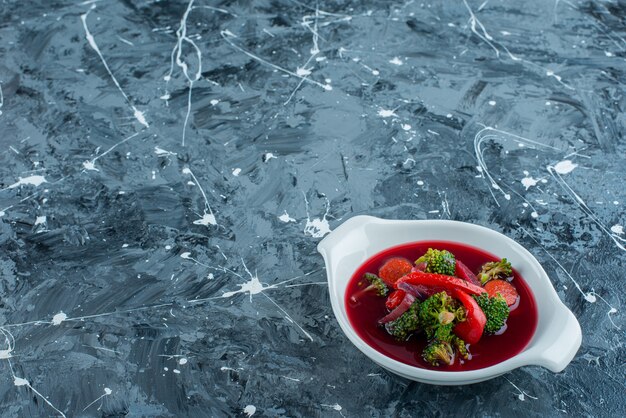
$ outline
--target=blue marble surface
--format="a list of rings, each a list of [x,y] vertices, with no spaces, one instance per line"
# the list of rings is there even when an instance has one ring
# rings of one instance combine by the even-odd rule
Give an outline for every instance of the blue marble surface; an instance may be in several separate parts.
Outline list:
[[[39,1],[2,1],[0,9],[0,399],[3,417],[48,416],[401,416],[625,416],[624,301],[626,170],[626,4],[623,0],[587,1],[314,1],[278,0],[238,1]],[[518,240],[542,262],[560,296],[581,322],[584,343],[567,370],[557,375],[538,367],[526,367],[485,383],[464,387],[436,387],[411,382],[385,372],[367,359],[342,335],[330,308],[322,259],[314,250],[321,237],[357,213],[397,219],[456,219],[488,226]]]

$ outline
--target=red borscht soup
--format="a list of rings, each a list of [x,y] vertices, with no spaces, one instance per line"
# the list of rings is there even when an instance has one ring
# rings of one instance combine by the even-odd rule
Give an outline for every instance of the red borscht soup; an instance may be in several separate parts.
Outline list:
[[[481,282],[481,269],[488,262],[498,263],[500,259],[482,250],[458,243],[439,241],[420,241],[390,248],[371,257],[354,273],[347,287],[345,301],[348,317],[352,326],[360,337],[370,346],[386,356],[411,366],[440,371],[464,371],[480,369],[494,365],[510,358],[521,352],[531,340],[537,325],[537,310],[533,294],[519,273],[509,264],[508,277],[503,280],[491,280],[493,286]],[[429,344],[439,343],[439,336],[426,337],[419,309],[433,293],[445,291],[444,298],[452,298],[458,316],[450,326],[455,326],[454,332],[447,332],[452,341],[459,341],[458,336],[467,336],[467,340],[472,339],[469,334],[460,332],[463,325],[457,326],[460,322],[473,321],[474,328],[482,313],[490,320],[497,310],[484,307],[480,312],[473,312],[466,295],[473,292],[489,290],[490,296],[499,297],[501,293],[491,293],[491,288],[503,289],[502,294],[508,302],[510,296],[506,287],[512,289],[513,301],[504,304],[505,311],[508,303],[509,309],[505,324],[498,332],[487,332],[488,324],[475,344],[464,344],[470,355],[460,355],[461,348],[457,348],[451,364],[440,362],[435,366],[425,350]],[[408,296],[410,303],[416,303],[415,319],[421,322],[416,331],[394,337],[380,321],[393,311],[392,306],[398,306],[399,301],[391,301],[399,295],[392,295],[400,282],[407,281],[407,276],[416,276],[409,283],[426,283],[430,285],[416,287],[427,292],[414,294],[415,298]],[[467,284],[467,293],[445,286],[433,285],[432,280],[448,280],[458,286],[464,274],[453,274],[461,278],[454,279],[448,270],[446,275],[434,274],[425,267],[426,263],[415,262],[430,249],[447,251],[479,279],[473,278],[474,284]],[[384,276],[389,269],[389,260],[398,261],[398,257],[411,263],[412,273],[401,272],[403,278],[396,282],[385,280],[388,287],[384,293],[370,281],[378,275]],[[443,324],[452,319],[452,314],[440,315]],[[406,295],[408,291],[394,292]],[[436,264],[431,257],[431,265]]]

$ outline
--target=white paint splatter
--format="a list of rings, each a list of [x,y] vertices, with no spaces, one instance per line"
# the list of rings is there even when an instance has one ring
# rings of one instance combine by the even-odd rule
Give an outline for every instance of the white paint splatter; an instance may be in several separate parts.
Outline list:
[[[263,161],[267,163],[269,160],[273,159],[277,159],[277,158],[273,153],[269,152],[263,155]]]
[[[530,187],[537,185],[536,184],[540,181],[537,179],[535,179],[531,177],[526,177],[521,180],[521,182],[527,191]]]
[[[87,40],[92,49],[96,52],[110,77],[126,101],[133,111],[133,115],[137,120],[137,121],[148,129],[149,125],[146,120],[143,112],[139,111],[130,100],[130,99],[110,69],[93,36],[90,32],[87,25],[87,18],[90,12],[96,8],[96,4],[92,4],[90,10],[80,16]]]
[[[208,202],[208,199],[204,190],[196,177],[189,167],[184,167],[181,173],[191,175],[193,182],[200,190],[204,200],[204,211],[203,216],[199,219],[193,222],[194,224],[207,226],[210,225],[217,225],[216,218]]]
[[[492,100],[491,100],[487,103],[491,106],[495,106],[496,105],[496,101]]]
[[[387,117],[397,116],[394,110],[382,109],[382,108],[378,111],[378,115],[383,118],[389,118]]]
[[[236,369],[224,366],[223,366],[219,369],[222,371],[233,371],[237,372],[239,370],[243,370],[243,368],[240,368]]]
[[[524,401],[526,400],[526,396],[532,399],[536,400],[539,398],[530,395],[524,391],[519,388],[519,387],[509,380],[510,379],[505,378],[518,392],[518,398],[520,401]]]
[[[389,60],[389,63],[400,66],[403,65],[403,61],[398,57],[394,57],[393,59]]]
[[[85,170],[95,171],[99,171],[100,170],[95,167],[95,161],[84,161],[82,165]]]
[[[111,395],[112,394],[112,390],[110,388],[106,387],[104,389],[104,394],[99,397],[86,406],[83,410],[83,412],[100,400],[107,396]],[[99,405],[101,406],[97,409],[99,410],[102,405]]]
[[[316,218],[312,220],[308,218],[304,229],[304,233],[310,235],[315,238],[322,238],[327,234],[331,232],[328,221],[324,216],[322,219]]]
[[[504,131],[491,127],[485,127],[477,132],[474,139],[474,149],[476,158],[479,164],[479,171],[482,177],[489,181],[491,188],[488,189],[499,208],[500,204],[493,191],[498,190],[503,196],[508,200],[512,197],[504,191],[492,176],[485,162],[484,155],[482,148],[482,144],[488,140],[505,139],[509,139],[517,143],[522,143],[534,149],[540,147],[557,150],[557,148],[526,138]],[[512,189],[520,198],[521,198],[532,206],[524,197],[520,195]]]
[[[179,371],[181,370],[176,369],[173,369],[173,373],[178,374],[182,373]]]
[[[53,316],[52,321],[51,320],[52,325],[59,325],[64,321],[67,319],[67,315],[65,313],[61,312],[60,312]]]
[[[99,171],[95,166],[95,162],[100,158],[106,155],[112,151],[117,147],[132,139],[144,131],[140,131],[130,135],[112,146],[108,149],[95,157],[90,161],[85,161],[82,165],[85,170]],[[100,147],[97,147],[96,153],[98,152]],[[127,153],[127,157],[128,155],[131,153]]]
[[[326,91],[332,91],[332,86],[328,84],[323,84],[305,76],[302,76],[294,72],[279,66],[268,61],[250,52],[234,43],[230,38],[237,37],[228,30],[222,30],[220,33],[223,39],[233,47],[249,57],[255,60],[276,70],[284,73],[298,78],[302,80],[303,82],[307,82],[318,86],[322,88]]]
[[[320,238],[331,232],[331,230],[327,218],[329,212],[330,206],[328,199],[326,199],[326,211],[321,219],[319,218],[315,218],[311,220],[309,212],[309,203],[305,193],[303,193],[307,215],[307,221],[303,232],[310,235],[315,238]]]
[[[588,206],[585,202],[571,187],[563,178],[559,172],[557,171],[555,167],[548,165],[547,170],[551,175],[574,201],[582,211],[600,227],[613,241],[620,250],[626,251],[626,247],[624,243],[626,243],[626,239],[611,231],[608,226],[604,224]],[[569,164],[564,167],[569,168]],[[570,170],[565,172],[572,171]]]
[[[325,404],[321,404],[321,406],[330,408],[335,410],[336,411],[341,411],[343,409],[342,406],[337,403],[332,405]]]
[[[402,124],[401,126],[404,131],[408,131],[411,130],[412,126],[409,124]]]
[[[44,176],[38,175],[32,175],[34,176],[24,177],[26,178],[19,177],[19,179],[16,183],[12,184],[7,187],[8,189],[12,189],[23,185],[32,185],[36,187],[37,187],[44,183],[48,183]]]
[[[170,54],[170,68],[168,73],[165,77],[166,83],[170,81],[174,70],[174,65],[180,68],[188,83],[187,107],[182,132],[182,146],[185,146],[186,131],[191,113],[192,95],[194,83],[200,79],[202,74],[202,54],[200,49],[194,41],[187,36],[187,20],[193,8],[194,0],[190,0],[180,21],[179,27],[175,32],[177,40],[175,45]],[[189,74],[189,66],[182,56],[183,48],[183,44],[190,46],[195,54],[197,62],[196,72],[193,76]]]
[[[240,172],[241,174],[242,169],[240,168],[235,168],[232,172],[233,176],[239,176]]]
[[[184,365],[189,361],[185,358],[182,358],[181,359],[180,358],[178,362],[180,365]]]
[[[559,174],[567,174],[574,170],[578,165],[574,163],[570,160],[563,160],[554,165],[554,170]]]
[[[149,125],[146,119],[145,120],[145,116],[144,112],[140,111],[133,106],[131,107],[134,109],[134,113],[133,114],[135,117],[139,122],[141,124],[147,128]]]
[[[622,225],[616,224],[617,225],[614,225],[609,229],[614,233],[619,235],[623,235],[624,234],[624,230]]]
[[[47,221],[47,217],[45,216],[37,216],[37,217],[34,224],[35,225],[45,224]]]
[[[156,155],[163,156],[173,156],[177,155],[177,153],[169,151],[168,151],[157,146],[155,146],[154,151]]]
[[[244,413],[249,417],[253,416],[256,412],[257,408],[253,405],[247,405],[243,410]]]
[[[297,221],[293,218],[285,211],[283,215],[278,216],[278,219],[286,223],[292,222],[296,222]]]
[[[13,335],[7,330],[1,327],[0,328],[0,332],[4,336],[6,345],[6,349],[0,350],[0,359],[8,359],[12,357],[12,353],[14,349],[15,345],[15,340]]]
[[[217,99],[212,99],[210,102],[210,103],[212,106],[216,106],[220,101]]]
[[[200,219],[193,221],[193,224],[198,225],[208,226],[211,225],[217,225],[216,218],[213,213],[204,213],[202,217]]]
[[[44,396],[33,387],[31,385],[28,380],[13,375],[14,379],[14,385],[18,387],[22,386],[26,386],[31,390],[37,395],[47,404],[53,409],[60,414],[61,417],[66,418],[66,416],[63,412],[58,409]]]
[[[228,298],[240,293],[249,293],[250,299],[252,301],[252,295],[262,293],[264,289],[273,287],[271,286],[264,286],[256,275],[251,277],[249,281],[242,284],[238,284],[240,287],[240,289],[233,291],[223,293],[222,296],[224,298]]]
[[[296,71],[296,74],[301,77],[305,77],[311,74],[312,73],[309,69],[298,67]]]

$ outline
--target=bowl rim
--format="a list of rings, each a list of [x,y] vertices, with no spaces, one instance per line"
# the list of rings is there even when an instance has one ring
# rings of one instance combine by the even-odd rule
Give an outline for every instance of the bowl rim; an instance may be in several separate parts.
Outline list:
[[[568,315],[572,317],[578,330],[577,338],[572,338],[574,349],[571,358],[576,353],[580,345],[580,326],[571,311],[561,302],[546,272],[536,258],[519,243],[499,232],[477,224],[453,220],[410,220],[384,219],[367,215],[357,215],[345,221],[322,240],[317,247],[325,260],[331,303],[334,315],[344,333],[357,348],[377,364],[405,377],[433,383],[473,383],[492,378],[524,365],[543,365],[554,371],[561,371],[572,359],[567,359],[562,367],[553,365],[554,361],[545,358],[538,342],[544,336],[538,335],[539,324],[542,319],[536,295],[538,291],[545,292],[554,306],[553,315]],[[421,225],[446,225],[473,229],[512,246],[522,257],[525,263],[537,272],[543,288],[539,289],[535,288],[530,289],[536,301],[538,310],[538,325],[530,341],[518,354],[499,363],[483,368],[464,371],[441,371],[426,369],[410,365],[391,358],[373,348],[363,340],[353,328],[347,316],[343,314],[342,307],[344,302],[335,289],[334,282],[330,268],[330,254],[331,246],[338,244],[346,234],[352,230],[371,223],[389,224],[410,224],[414,227]],[[455,239],[447,238],[441,241],[452,241],[472,246],[460,237]],[[407,243],[412,241],[399,241],[385,248]],[[379,250],[367,256],[368,258],[383,250]]]

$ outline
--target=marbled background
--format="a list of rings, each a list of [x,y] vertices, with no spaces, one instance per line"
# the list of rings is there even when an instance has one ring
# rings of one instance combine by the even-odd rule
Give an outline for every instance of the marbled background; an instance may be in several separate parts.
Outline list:
[[[0,2],[0,399],[3,417],[46,416],[467,416],[622,416],[626,413],[624,335],[626,128],[626,3],[622,0],[586,1],[314,1],[278,0],[238,1],[4,1]],[[403,219],[454,219],[486,225],[521,242],[543,263],[563,301],[581,321],[584,343],[571,365],[559,375],[537,367],[526,367],[485,383],[464,387],[434,387],[403,380],[380,369],[358,352],[341,333],[330,308],[322,259],[314,248],[321,237],[356,213]]]

